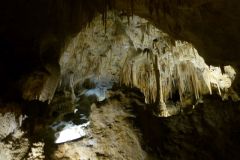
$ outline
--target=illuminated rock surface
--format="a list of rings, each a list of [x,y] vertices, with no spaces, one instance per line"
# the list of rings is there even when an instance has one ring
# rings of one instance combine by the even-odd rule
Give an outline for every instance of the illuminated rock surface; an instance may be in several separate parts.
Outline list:
[[[0,87],[0,159],[8,160],[15,159],[128,159],[180,159],[184,160],[197,159],[239,159],[240,140],[239,135],[239,101],[240,81],[239,66],[240,4],[238,0],[225,1],[201,0],[86,0],[51,0],[17,1],[2,1],[0,9],[0,72],[1,76]]]

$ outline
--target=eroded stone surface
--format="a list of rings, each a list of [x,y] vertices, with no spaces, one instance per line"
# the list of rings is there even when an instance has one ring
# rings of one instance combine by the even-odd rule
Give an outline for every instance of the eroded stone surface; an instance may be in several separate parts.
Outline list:
[[[24,2],[20,1],[15,3],[15,1],[3,2],[1,12],[1,17],[2,21],[0,29],[1,39],[1,66],[2,96],[8,91],[13,93],[17,91],[23,92],[21,87],[23,84],[18,85],[19,80],[23,78],[23,82],[27,80],[29,75],[39,70],[48,70],[47,66],[57,64],[65,44],[100,12],[103,13],[103,19],[106,19],[107,2],[100,0],[92,0],[87,3],[80,1],[56,1],[42,0],[44,1]],[[131,1],[125,0],[117,0],[113,1],[108,1],[108,7],[127,11],[128,16],[132,12],[137,15],[147,18],[150,22],[177,39],[182,39],[192,42],[199,52],[206,60],[210,64],[213,62],[220,65],[232,63],[237,68],[239,57],[237,52],[239,51],[239,11],[240,6],[238,0],[227,1],[203,0],[196,1],[180,0],[166,1],[168,0],[135,0]],[[38,85],[46,83],[40,78]],[[30,88],[33,88],[37,85],[32,83]],[[49,100],[52,95],[47,93],[48,97]]]
[[[94,160],[101,159],[126,160],[124,159],[135,160],[139,160],[146,159],[146,155],[145,151],[141,148],[141,138],[138,129],[133,127],[131,123],[131,119],[135,116],[131,114],[125,106],[124,108],[124,102],[120,102],[115,100],[112,100],[101,106],[96,106],[94,103],[91,107],[92,112],[90,114],[90,126],[87,130],[87,135],[81,141],[81,139],[74,142],[68,142],[64,144],[59,145],[53,156],[54,156],[54,159],[62,159],[81,160],[90,159]]]
[[[226,67],[226,73],[222,72],[220,67],[208,66],[191,43],[180,41],[176,41],[168,35],[150,24],[150,22],[142,18],[133,15],[130,20],[125,16],[121,16],[122,12],[107,12],[108,17],[105,22],[107,26],[102,25],[102,18],[98,15],[89,25],[89,26],[72,39],[60,59],[61,75],[61,82],[57,91],[62,91],[70,97],[84,93],[84,87],[81,87],[87,79],[94,82],[107,86],[112,83],[117,83],[131,87],[137,87],[144,93],[146,103],[151,104],[160,102],[164,105],[170,99],[175,92],[179,93],[181,103],[185,106],[185,101],[192,100],[193,104],[205,94],[212,94],[217,91],[221,95],[224,90],[224,99],[231,95],[237,97],[237,95],[229,92],[232,82],[235,78],[234,69],[230,66]],[[100,89],[105,87],[98,86]]]

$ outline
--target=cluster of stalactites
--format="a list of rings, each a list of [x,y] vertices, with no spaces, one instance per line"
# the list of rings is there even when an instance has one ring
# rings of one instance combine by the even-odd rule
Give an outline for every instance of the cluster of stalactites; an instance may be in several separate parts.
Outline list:
[[[201,96],[201,95],[209,93],[212,94],[211,84],[215,84],[217,86],[219,94],[221,94],[218,79],[214,77],[210,67],[205,64],[203,59],[198,55],[197,51],[191,44],[184,42],[176,41],[175,46],[172,46],[166,53],[161,53],[160,46],[157,50],[153,48],[149,54],[143,54],[141,59],[136,58],[134,59],[127,59],[124,65],[120,74],[120,83],[128,86],[135,87],[139,88],[144,94],[146,103],[154,103],[157,98],[157,87],[154,68],[156,64],[154,57],[158,56],[157,57],[158,61],[157,63],[160,74],[160,90],[159,99],[165,102],[172,97],[174,91],[178,91],[181,102],[190,96],[192,100],[193,99],[198,100]]]

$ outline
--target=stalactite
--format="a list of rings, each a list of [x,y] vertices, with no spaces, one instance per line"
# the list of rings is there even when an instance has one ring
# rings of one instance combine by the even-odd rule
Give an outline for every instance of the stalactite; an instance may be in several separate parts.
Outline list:
[[[105,75],[106,71],[113,72],[106,69],[113,67],[117,70],[114,74],[111,73],[111,77],[116,75],[116,82],[118,82],[122,85],[139,88],[145,97],[145,102],[149,104],[155,104],[159,107],[163,104],[163,108],[173,96],[173,93],[178,92],[181,101],[184,106],[184,101],[191,99],[193,101],[201,98],[202,95],[208,93],[212,94],[216,90],[212,90],[212,87],[217,88],[220,95],[223,89],[219,80],[214,74],[210,67],[205,64],[203,59],[198,54],[196,49],[189,43],[178,41],[174,41],[167,35],[153,28],[150,24],[145,21],[141,22],[140,25],[134,21],[129,21],[129,25],[125,24],[126,20],[124,18],[124,24],[119,23],[121,18],[113,20],[110,13],[108,18],[109,26],[114,23],[113,31],[118,24],[114,24],[117,21],[121,26],[113,32],[114,36],[111,37],[111,30],[107,30],[107,36],[104,36],[104,27],[106,34],[107,11],[107,7],[102,8],[102,19],[98,16],[98,21],[93,23],[92,27],[94,28],[89,35],[82,33],[73,40],[67,51],[74,60],[71,62],[78,64],[77,72],[74,77],[78,78],[85,77]],[[114,49],[106,51],[107,45],[102,45],[102,49],[98,49],[98,47],[89,47],[89,45],[100,44],[98,40],[94,39],[94,35],[101,36],[103,43],[108,43],[113,46]],[[154,8],[154,15],[156,12],[155,4],[160,3],[155,0],[145,0],[153,2],[150,6]],[[104,2],[108,7],[109,0]],[[136,32],[130,33],[136,28]],[[137,27],[132,28],[136,23]],[[119,39],[114,39],[117,35]],[[95,24],[97,24],[99,28],[97,28]],[[121,42],[120,46],[117,42]],[[125,41],[125,36],[128,42]],[[100,24],[103,22],[104,26]],[[118,65],[114,66],[117,62]]]
[[[134,85],[134,77],[133,79],[134,75],[133,68],[134,62],[132,60],[131,65],[130,67],[131,69],[130,75],[131,79],[131,83],[132,81],[131,86],[132,88]]]
[[[130,27],[130,19],[129,15],[127,15],[128,24]]]
[[[108,8],[111,8],[112,4],[113,5],[111,1],[109,0],[104,0],[103,2],[104,4],[103,5],[102,18],[102,22],[104,26],[105,32],[106,34],[107,26],[107,18]]]
[[[155,1],[153,0],[147,0],[146,5],[148,5],[148,7],[150,15],[153,15],[154,7],[153,2]]]
[[[204,72],[203,70],[203,75],[204,81],[205,81],[207,86],[209,90],[209,93],[212,95],[211,83],[210,78],[210,72],[209,67],[207,68],[205,68]]]
[[[155,55],[155,61],[153,65],[154,71],[155,72],[156,84],[157,91],[156,96],[156,102],[155,100],[156,105],[159,105],[160,103],[160,95],[161,97],[160,92],[160,86],[161,88],[160,83],[160,71],[158,65],[158,55]]]
[[[140,66],[135,67],[134,72],[131,72],[137,79],[137,81],[132,78],[125,78],[122,82],[125,84],[130,84],[135,86],[139,88],[144,93],[147,103],[153,103],[158,104],[165,103],[172,95],[172,91],[177,89],[179,93],[180,99],[183,102],[187,95],[185,94],[193,94],[196,100],[200,98],[203,93],[206,92],[203,88],[208,88],[209,92],[212,93],[211,87],[210,83],[213,83],[210,78],[206,78],[205,75],[212,76],[204,72],[195,67],[193,63],[189,60],[181,60],[181,57],[187,55],[192,58],[199,59],[195,49],[191,45],[177,41],[175,47],[169,48],[166,53],[166,49],[159,49],[159,45],[163,44],[154,42],[153,45],[154,51],[155,53],[153,54],[150,49],[146,48],[143,50],[143,54],[146,58],[144,65],[138,62]],[[128,64],[125,68],[131,68]],[[159,70],[159,74],[158,76],[157,70]],[[129,72],[125,72],[127,75]],[[216,83],[217,87],[219,85]]]
[[[130,6],[131,10],[131,14],[133,20],[134,7],[134,0],[131,0],[130,2],[131,8]]]
[[[161,75],[159,77],[159,81],[160,85],[159,83],[160,89],[160,102],[161,104],[166,102],[164,102],[163,93],[163,89],[162,80],[161,76],[162,78],[161,74],[158,75]]]
[[[106,30],[107,30],[107,11],[105,11],[105,7],[103,13],[102,13],[102,22],[104,26],[105,32],[106,33]],[[106,10],[107,10],[107,9]]]

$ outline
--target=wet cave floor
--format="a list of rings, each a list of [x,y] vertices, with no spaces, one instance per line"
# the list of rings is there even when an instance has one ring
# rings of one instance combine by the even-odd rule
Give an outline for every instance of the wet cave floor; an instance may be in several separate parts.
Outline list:
[[[216,95],[204,97],[204,103],[197,105],[193,110],[192,108],[186,109],[177,115],[166,118],[160,118],[153,115],[149,106],[145,106],[143,94],[133,89],[119,89],[114,91],[110,91],[110,97],[103,101],[94,103],[95,99],[91,97],[86,97],[77,102],[79,110],[75,110],[75,117],[74,113],[70,113],[66,116],[62,118],[65,122],[69,122],[77,124],[85,124],[89,122],[89,124],[83,127],[84,133],[80,138],[66,142],[55,144],[56,140],[56,131],[54,132],[50,129],[37,131],[30,136],[34,145],[40,142],[44,142],[44,150],[41,154],[47,159],[51,159],[96,160],[101,159],[112,160],[153,160],[162,159],[166,160],[179,159],[183,160],[200,159],[239,159],[240,139],[240,107],[239,103],[230,101],[222,101],[220,97]],[[79,116],[76,116],[78,112],[84,113],[86,117],[80,116],[81,121],[78,121]],[[41,156],[36,155],[34,159],[41,159]]]

